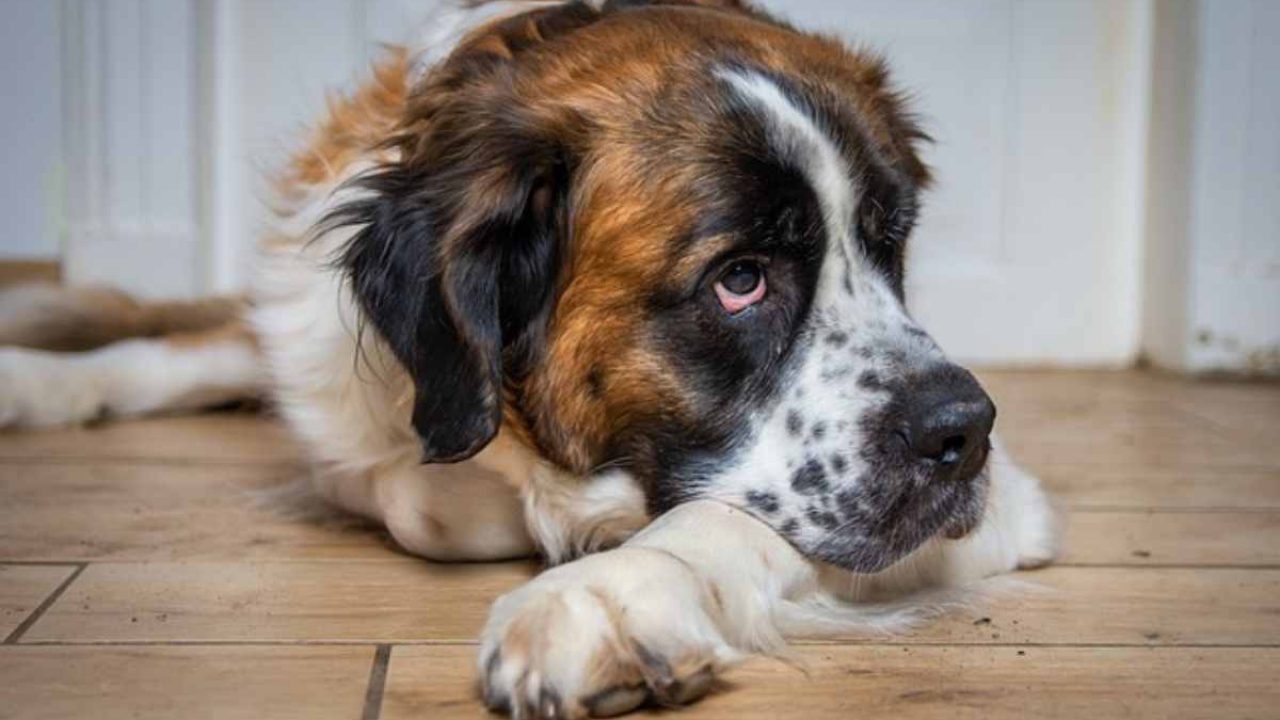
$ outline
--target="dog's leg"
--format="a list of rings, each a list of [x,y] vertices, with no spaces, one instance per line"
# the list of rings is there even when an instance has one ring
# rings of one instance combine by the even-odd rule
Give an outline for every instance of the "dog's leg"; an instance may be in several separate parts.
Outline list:
[[[469,462],[452,465],[421,465],[415,458],[373,468],[362,473],[316,472],[314,486],[320,495],[337,506],[381,522],[400,546],[413,554],[439,561],[490,561],[527,557],[534,553],[534,544],[524,524],[523,505],[516,490],[499,474]]]
[[[237,321],[214,330],[152,339],[127,340],[84,353],[61,353],[10,347],[0,349],[0,426],[53,426],[77,424],[105,417],[123,417],[200,409],[258,396],[266,383],[252,334]]]
[[[621,714],[649,699],[675,706],[696,700],[708,691],[717,673],[746,653],[780,646],[773,615],[777,605],[815,583],[813,566],[767,526],[739,510],[702,500],[677,507],[617,549],[588,556],[550,570],[495,603],[481,642],[480,671],[486,704],[520,718],[573,718]]]

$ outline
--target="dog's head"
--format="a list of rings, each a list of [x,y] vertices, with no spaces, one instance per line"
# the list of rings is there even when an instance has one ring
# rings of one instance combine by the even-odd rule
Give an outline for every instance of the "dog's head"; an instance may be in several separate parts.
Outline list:
[[[414,420],[427,462],[470,458],[505,427],[550,462],[584,476],[603,466],[626,468],[642,486],[653,514],[700,496],[719,499],[752,510],[810,556],[861,572],[881,569],[935,534],[963,535],[981,519],[993,405],[970,374],[949,362],[903,308],[904,251],[928,175],[914,147],[923,137],[890,87],[882,63],[831,41],[798,32],[732,0],[546,6],[493,24],[465,39],[452,56],[429,71],[411,97],[394,145],[398,159],[363,179],[366,195],[341,209],[337,219],[360,227],[342,259],[365,312],[416,382]]]

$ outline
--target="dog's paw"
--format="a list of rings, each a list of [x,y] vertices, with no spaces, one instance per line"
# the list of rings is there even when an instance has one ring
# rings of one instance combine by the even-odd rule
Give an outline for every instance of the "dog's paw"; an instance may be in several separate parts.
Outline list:
[[[80,424],[98,419],[104,412],[105,405],[101,385],[91,372],[79,372],[73,361],[56,354],[15,348],[0,348],[0,427],[50,427]]]
[[[685,563],[669,553],[641,548],[622,548],[552,569],[496,602],[482,637],[479,668],[482,697],[490,709],[510,714],[519,720],[564,720],[621,715],[648,703],[670,706],[686,705],[704,696],[712,687],[718,674],[739,657],[725,641],[713,616],[719,606],[716,597]]]

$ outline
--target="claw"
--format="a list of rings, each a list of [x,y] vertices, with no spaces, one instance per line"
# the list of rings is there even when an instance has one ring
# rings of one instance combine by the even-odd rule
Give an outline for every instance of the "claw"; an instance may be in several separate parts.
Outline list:
[[[672,694],[671,700],[676,704],[683,705],[693,703],[705,696],[711,689],[714,683],[715,677],[714,670],[708,664],[678,683]]]
[[[565,720],[565,716],[562,710],[562,705],[558,694],[553,690],[544,687],[540,692],[539,699],[540,715],[537,716],[543,720]]]
[[[648,691],[643,685],[633,687],[621,687],[609,689],[598,693],[584,700],[583,704],[590,715],[596,718],[609,718],[625,714],[639,707],[648,698]]]

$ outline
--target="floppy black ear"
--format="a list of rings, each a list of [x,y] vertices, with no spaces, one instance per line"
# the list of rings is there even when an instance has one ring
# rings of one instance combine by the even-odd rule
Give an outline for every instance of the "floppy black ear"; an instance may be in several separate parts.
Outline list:
[[[413,424],[420,437],[425,462],[457,462],[478,453],[497,433],[503,416],[504,380],[518,382],[536,355],[551,304],[561,237],[566,226],[570,164],[567,145],[577,118],[534,110],[518,93],[519,84],[512,81],[517,65],[529,50],[594,22],[600,14],[583,2],[573,2],[529,11],[490,25],[484,34],[472,36],[429,74],[407,99],[403,118],[389,145],[398,158],[355,182],[366,193],[332,213],[328,223],[359,228],[339,260],[367,320],[375,326],[415,382]]]
[[[337,209],[333,222],[360,227],[340,259],[367,320],[379,331],[415,383],[413,423],[421,439],[424,462],[456,462],[474,456],[497,434],[502,415],[504,357],[516,368],[532,348],[537,321],[545,319],[553,285],[567,174],[551,145],[500,126],[501,119],[489,116],[471,119],[472,125],[449,134],[447,120],[441,121],[450,140],[443,150],[389,164],[357,181],[368,195]]]

